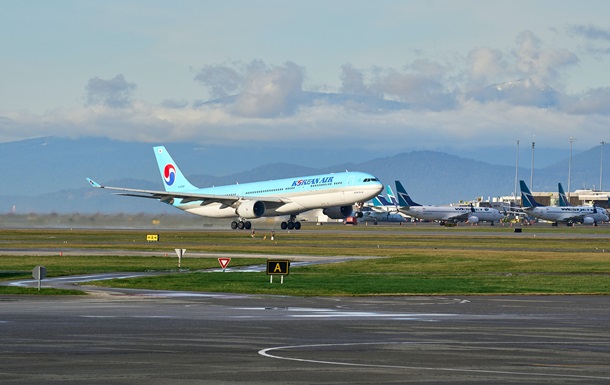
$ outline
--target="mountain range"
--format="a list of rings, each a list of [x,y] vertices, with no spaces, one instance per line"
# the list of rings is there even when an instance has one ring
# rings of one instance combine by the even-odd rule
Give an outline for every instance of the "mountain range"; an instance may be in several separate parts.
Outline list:
[[[322,150],[304,149],[236,148],[217,146],[204,147],[191,143],[168,143],[167,147],[177,163],[193,184],[202,187],[283,178],[349,170],[368,172],[375,175],[385,184],[394,185],[394,180],[400,180],[415,201],[424,204],[441,204],[514,194],[515,188],[515,165],[511,166],[472,159],[437,151],[414,151],[382,156],[378,153],[352,149]],[[163,189],[152,149],[153,144],[121,142],[103,138],[88,138],[74,139],[54,137],[46,137],[0,144],[0,169],[4,178],[0,193],[0,213],[179,213],[179,211],[150,199],[142,199],[116,196],[106,191],[90,188],[84,177],[90,177],[103,184],[148,189]],[[599,187],[600,165],[600,146],[573,155],[571,164],[572,190]],[[556,191],[558,181],[567,187],[569,155],[541,168],[535,168],[532,191]],[[531,172],[531,156],[526,156],[524,148],[518,176],[529,184]],[[603,177],[610,188],[610,151],[605,151],[603,163],[608,165]],[[336,163],[336,159],[344,159],[346,162]]]

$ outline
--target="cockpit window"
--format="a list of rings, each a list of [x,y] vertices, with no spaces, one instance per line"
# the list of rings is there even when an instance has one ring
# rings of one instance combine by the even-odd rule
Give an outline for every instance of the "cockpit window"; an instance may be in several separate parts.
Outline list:
[[[365,178],[363,182],[377,182],[379,181],[375,178]]]

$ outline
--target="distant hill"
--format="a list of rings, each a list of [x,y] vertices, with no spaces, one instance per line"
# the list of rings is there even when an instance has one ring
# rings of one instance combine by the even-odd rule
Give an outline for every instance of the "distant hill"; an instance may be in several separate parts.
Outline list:
[[[484,162],[436,151],[412,151],[390,156],[374,157],[369,153],[345,149],[332,152],[321,150],[250,150],[221,147],[202,148],[191,143],[174,143],[166,145],[177,162],[193,184],[203,187],[350,170],[369,172],[381,179],[383,183],[394,185],[394,180],[401,180],[415,201],[426,204],[440,204],[513,194],[515,185],[515,167]],[[175,209],[152,200],[115,196],[109,192],[90,188],[84,178],[89,176],[104,184],[147,189],[163,189],[150,144],[118,142],[100,138],[68,139],[50,137],[24,141],[0,144],[0,169],[5,181],[0,188],[0,212],[11,212],[14,206],[17,213],[180,213]],[[572,162],[572,189],[599,186],[600,146],[574,155]],[[549,166],[535,170],[533,191],[555,191],[559,181],[567,188],[568,159],[562,159]],[[604,186],[610,191],[610,147],[604,154]],[[519,169],[519,178],[530,184],[529,159]]]

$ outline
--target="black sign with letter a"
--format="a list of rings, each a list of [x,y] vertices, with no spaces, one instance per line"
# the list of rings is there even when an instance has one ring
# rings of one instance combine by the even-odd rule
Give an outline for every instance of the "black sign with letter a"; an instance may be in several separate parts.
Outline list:
[[[290,261],[286,260],[267,260],[267,275],[288,275],[289,271]]]

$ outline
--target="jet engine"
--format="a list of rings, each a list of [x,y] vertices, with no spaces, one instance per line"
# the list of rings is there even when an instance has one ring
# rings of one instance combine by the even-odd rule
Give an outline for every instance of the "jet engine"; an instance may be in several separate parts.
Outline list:
[[[266,208],[264,202],[260,201],[253,201],[249,200],[243,202],[238,206],[236,210],[236,214],[242,218],[249,219],[257,218],[261,217],[264,213]]]
[[[583,224],[588,224],[586,225],[593,224],[595,223],[595,220],[591,217],[584,217],[582,221]]]
[[[479,222],[479,218],[476,216],[469,216],[468,219],[468,223],[473,223],[475,224]]]
[[[337,206],[335,207],[326,208],[323,210],[323,214],[327,215],[329,218],[334,219],[344,219],[348,217],[352,214],[352,206]]]

